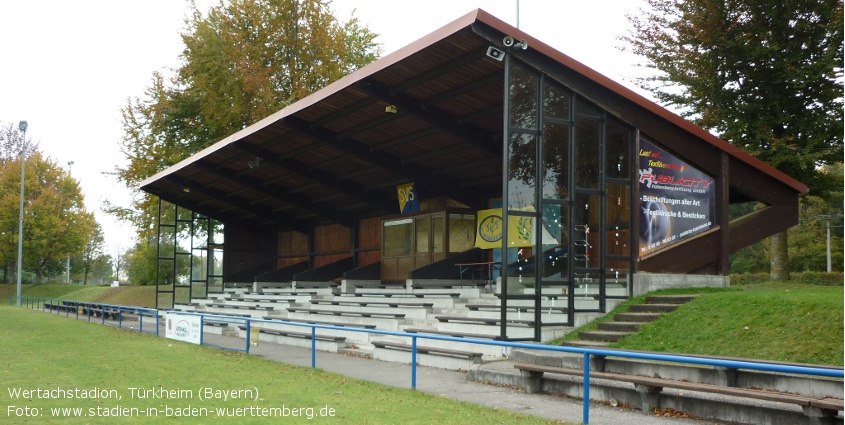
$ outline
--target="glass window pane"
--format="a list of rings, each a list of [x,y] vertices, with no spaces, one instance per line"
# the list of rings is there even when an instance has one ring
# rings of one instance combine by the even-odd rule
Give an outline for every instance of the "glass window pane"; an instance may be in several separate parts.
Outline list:
[[[510,126],[525,129],[537,130],[537,95],[538,81],[537,76],[533,73],[511,61],[509,99],[509,106]]]
[[[159,226],[159,257],[172,258],[175,253],[175,227],[171,226]]]
[[[429,230],[430,232],[429,218],[427,215],[426,217],[416,218],[416,253],[429,253]]]
[[[606,295],[610,297],[629,297],[630,277],[630,262],[617,260],[608,260],[606,264],[607,271],[606,274]]]
[[[475,241],[475,215],[469,214],[449,214],[450,243],[450,252],[462,252],[473,248]]]
[[[571,120],[570,109],[570,101],[571,97],[568,92],[559,86],[553,83],[544,83],[543,102],[543,112],[545,117],[567,120]]]
[[[176,253],[186,253],[190,252],[191,246],[191,222],[181,222],[177,222],[176,247]]]
[[[577,195],[573,206],[572,217],[574,228],[574,232],[572,239],[574,268],[598,268],[600,263],[601,244],[600,233],[600,195]]]
[[[535,205],[536,169],[535,155],[536,151],[536,136],[528,134],[512,134],[509,142],[508,161],[508,209],[516,209]]]
[[[213,254],[213,263],[210,268],[211,276],[222,276],[223,272],[223,249],[216,248],[212,250]]]
[[[385,257],[406,256],[411,255],[412,241],[412,231],[413,223],[412,219],[404,219],[383,222],[383,252]]]
[[[568,199],[569,191],[569,156],[570,134],[571,126],[551,124],[545,124],[543,135],[543,168],[542,197],[545,199]]]
[[[584,120],[580,119],[576,120],[575,137],[576,148],[575,157],[575,168],[576,186],[580,188],[599,188],[600,176],[600,123],[596,121]]]
[[[174,265],[175,261],[171,259],[160,259],[158,262],[158,280],[157,284],[160,286],[172,285],[174,282]],[[159,290],[163,290],[161,287]]]
[[[193,214],[191,210],[181,207],[177,207],[177,220],[182,221],[191,221],[193,217]]]
[[[576,101],[576,118],[582,117],[585,118],[590,118],[599,119],[602,117],[602,113],[600,109],[595,106],[581,97],[578,97]]]
[[[443,216],[436,216],[431,218],[432,220],[434,233],[433,240],[434,245],[432,251],[434,253],[440,253],[444,252],[445,238],[445,225]]]
[[[606,149],[606,164],[605,168],[607,177],[612,178],[627,179],[630,175],[630,147],[632,130],[617,120],[608,120],[606,127],[606,139],[605,143]]]
[[[553,204],[549,205],[544,205],[542,209],[544,233],[543,234],[543,277],[549,277],[566,278],[568,275],[568,239],[567,235],[568,223],[568,207],[560,205]]]
[[[178,286],[186,286],[190,284],[191,270],[191,255],[183,254],[178,254],[176,257],[176,272],[175,281]]]
[[[217,220],[211,218],[211,236],[210,240],[215,244],[224,244],[224,224]]]
[[[174,224],[176,217],[176,209],[175,205],[164,200],[160,200],[160,215],[159,219],[161,224]]]
[[[630,188],[628,185],[612,184],[607,184],[606,209],[606,231],[607,255],[615,255],[626,256],[630,255]]]
[[[207,277],[208,267],[208,252],[204,249],[194,249],[192,256],[192,281],[206,281]]]

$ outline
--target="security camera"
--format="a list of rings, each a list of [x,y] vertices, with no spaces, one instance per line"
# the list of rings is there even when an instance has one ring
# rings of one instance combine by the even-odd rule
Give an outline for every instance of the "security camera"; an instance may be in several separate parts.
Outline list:
[[[498,61],[502,61],[505,55],[505,52],[496,48],[492,46],[489,46],[487,52],[487,56]]]

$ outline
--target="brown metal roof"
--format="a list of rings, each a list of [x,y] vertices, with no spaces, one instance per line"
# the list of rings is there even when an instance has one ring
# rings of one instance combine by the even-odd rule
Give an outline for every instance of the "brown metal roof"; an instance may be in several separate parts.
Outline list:
[[[141,189],[174,203],[221,220],[305,231],[316,224],[333,222],[351,226],[360,218],[397,213],[396,185],[414,181],[421,197],[445,196],[475,209],[487,208],[487,199],[501,197],[504,64],[486,56],[488,46],[501,46],[503,35],[528,40],[529,47],[566,73],[573,74],[660,119],[727,153],[798,192],[806,192],[806,186],[593,70],[479,9],[466,15],[411,44],[363,68],[161,172],[141,183]],[[386,112],[387,106],[396,106],[396,113]]]

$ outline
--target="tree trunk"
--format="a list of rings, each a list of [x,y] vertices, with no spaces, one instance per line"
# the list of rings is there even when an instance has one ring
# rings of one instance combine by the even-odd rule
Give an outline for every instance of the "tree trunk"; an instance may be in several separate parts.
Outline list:
[[[770,277],[775,280],[787,280],[790,278],[789,265],[787,237],[787,231],[783,231],[776,234],[771,237],[771,262]]]

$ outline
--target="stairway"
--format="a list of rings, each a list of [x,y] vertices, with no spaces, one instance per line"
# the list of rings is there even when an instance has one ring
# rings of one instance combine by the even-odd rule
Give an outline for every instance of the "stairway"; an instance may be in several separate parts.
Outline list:
[[[692,294],[688,295],[672,295],[648,296],[643,304],[631,305],[628,312],[615,314],[612,321],[603,322],[598,324],[598,330],[579,332],[578,340],[565,341],[563,345],[583,347],[605,347],[610,343],[619,341],[624,337],[638,332],[643,325],[658,320],[662,314],[676,310],[679,306],[694,299],[699,295]]]

